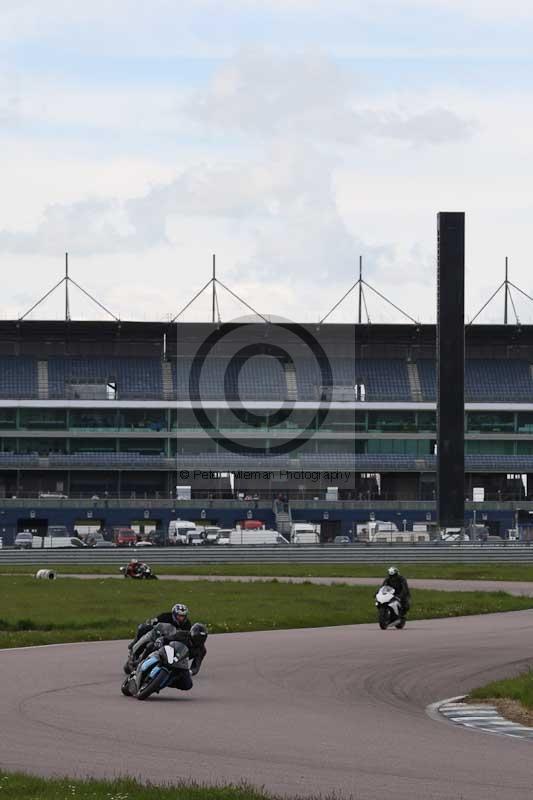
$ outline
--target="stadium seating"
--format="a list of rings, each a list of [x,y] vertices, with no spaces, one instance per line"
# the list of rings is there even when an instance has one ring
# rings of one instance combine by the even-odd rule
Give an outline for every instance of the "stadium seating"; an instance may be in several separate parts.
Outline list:
[[[356,383],[365,387],[363,393],[365,401],[410,401],[411,397],[407,369],[407,364],[404,360],[394,359],[355,360],[344,357],[329,359],[334,386],[355,387]],[[308,359],[301,359],[295,361],[298,387],[298,399],[303,400],[317,400],[320,394],[320,387],[324,386],[324,371],[316,360]],[[351,399],[356,396],[353,392]]]
[[[116,384],[116,399],[159,399],[164,397],[162,361],[157,358],[68,358],[50,357],[47,361],[47,392],[41,387],[41,399],[59,399],[76,397],[76,386],[84,386],[85,393],[94,385],[96,391],[104,392],[94,399],[105,399],[106,383]],[[199,380],[199,394],[203,399],[288,400],[287,380],[283,366],[274,357],[258,356],[241,362],[219,357],[207,358],[200,370],[189,356],[171,361],[172,387],[167,389],[178,399],[190,399],[191,369]],[[373,359],[355,360],[343,356],[329,360],[334,386],[348,389],[341,397],[346,400],[355,398],[354,386],[363,384],[365,401],[399,402],[417,399],[412,394],[408,376],[407,361],[399,359]],[[533,381],[530,364],[526,360],[510,359],[469,359],[465,366],[465,401],[470,402],[531,402],[533,398]],[[39,398],[37,358],[5,356],[0,358],[0,398],[19,399]],[[316,359],[295,359],[297,401],[315,401],[319,399],[326,375]],[[423,402],[433,402],[436,398],[436,368],[434,359],[421,359],[416,362]]]
[[[0,357],[0,397],[8,399],[21,399],[37,397],[37,364],[36,359],[27,357]]]
[[[192,358],[179,358],[172,364],[174,388],[178,399],[189,399],[191,384],[191,374],[198,387],[198,395],[204,399],[237,399],[270,400],[285,398],[287,389],[283,367],[276,359],[266,356],[258,356],[251,359],[231,362],[227,359],[217,358],[207,358],[203,364],[193,363]]]
[[[50,398],[62,398],[66,396],[69,385],[78,383],[97,384],[105,385],[109,381],[116,382],[117,398],[158,398],[162,396],[162,379],[161,360],[152,358],[51,358],[48,361],[48,393]]]
[[[467,359],[465,366],[465,402],[490,402],[494,401],[511,402],[531,402],[533,398],[533,383],[529,363],[521,360],[507,359],[493,359],[489,360]],[[424,359],[417,362],[420,381],[424,401],[436,401],[436,365],[434,360]]]

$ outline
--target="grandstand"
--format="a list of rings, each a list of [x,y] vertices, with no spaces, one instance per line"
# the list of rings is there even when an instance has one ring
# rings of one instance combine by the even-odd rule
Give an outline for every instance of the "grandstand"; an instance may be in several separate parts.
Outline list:
[[[86,518],[127,523],[142,517],[163,526],[174,515],[200,517],[231,525],[240,512],[235,510],[239,496],[255,498],[246,508],[273,525],[272,499],[285,494],[296,517],[322,520],[332,533],[341,533],[372,513],[379,518],[434,519],[436,417],[435,327],[426,325],[309,325],[176,323],[20,321],[0,323],[0,528],[43,517],[42,511],[74,526]],[[513,515],[533,510],[533,330],[532,326],[469,326],[466,331],[465,422],[466,486],[470,502],[475,488],[484,490],[484,501],[476,507],[494,530],[512,525]],[[190,484],[193,496],[188,508],[176,502],[176,485]],[[325,502],[326,487],[338,486],[338,503]],[[210,337],[218,340],[205,359],[197,357]],[[207,419],[198,419],[198,408],[206,409]],[[316,343],[316,353],[309,352],[309,339]]]

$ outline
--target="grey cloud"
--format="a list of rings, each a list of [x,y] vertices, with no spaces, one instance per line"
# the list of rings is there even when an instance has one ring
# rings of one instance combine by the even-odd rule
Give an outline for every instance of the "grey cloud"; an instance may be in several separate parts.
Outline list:
[[[357,93],[359,86],[356,76],[324,56],[308,55],[275,58],[267,53],[252,53],[244,52],[219,68],[208,88],[198,92],[190,102],[187,110],[197,121],[213,130],[232,130],[262,138],[289,136],[313,143],[328,143],[356,144],[364,138],[373,137],[431,144],[468,138],[475,127],[471,121],[463,118],[449,109],[440,107],[393,110],[386,108],[372,108],[358,101]]]
[[[141,244],[137,235],[129,226],[119,202],[112,199],[92,199],[69,204],[57,204],[49,206],[45,209],[42,220],[34,231],[28,232],[1,230],[0,235],[0,252],[56,254],[69,249],[83,255],[124,250]]]
[[[236,235],[242,234],[254,242],[252,254],[236,263],[228,272],[233,280],[242,278],[283,282],[307,280],[311,275],[319,284],[344,286],[354,281],[358,255],[363,252],[369,275],[390,262],[394,254],[388,246],[370,247],[350,232],[339,214],[333,184],[333,161],[313,148],[277,141],[268,150],[263,161],[250,167],[244,165],[225,168],[210,168],[203,166],[186,170],[170,183],[155,186],[143,196],[122,202],[112,198],[90,199],[71,204],[49,206],[34,232],[0,231],[0,252],[50,254],[57,254],[67,250],[73,254],[84,255],[126,252],[134,253],[170,243],[166,227],[173,216],[179,216],[183,237],[187,236],[187,217],[223,218],[235,227]]]

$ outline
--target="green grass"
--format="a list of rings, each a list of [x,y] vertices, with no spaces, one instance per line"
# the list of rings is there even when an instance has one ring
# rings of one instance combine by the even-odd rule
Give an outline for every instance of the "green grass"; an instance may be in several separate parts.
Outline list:
[[[529,710],[533,710],[533,670],[530,670],[516,677],[493,682],[483,687],[477,688],[471,691],[469,696],[474,699],[509,699],[517,701]]]
[[[158,574],[177,575],[216,575],[237,576],[242,575],[282,577],[379,577],[386,573],[387,564],[294,564],[262,563],[233,565],[224,564],[173,566],[153,564],[154,571]],[[497,563],[485,564],[421,564],[397,563],[391,550],[391,561],[409,578],[445,579],[533,581],[533,564],[501,564]],[[74,565],[44,565],[39,563],[24,565],[2,565],[0,559],[0,573],[11,574],[33,574],[44,566],[55,569],[60,573],[101,574],[118,574],[118,565]],[[138,558],[143,558],[150,564],[149,553],[144,553]],[[124,563],[129,559],[125,554]]]
[[[99,781],[93,780],[81,781],[68,778],[60,779],[45,779],[17,773],[7,773],[0,770],[0,797],[4,800],[276,800],[272,795],[267,795],[250,787],[244,786],[240,787],[236,786],[214,787],[193,783],[182,783],[167,787],[163,786],[143,785],[132,779],[122,779],[111,781]]]
[[[212,633],[326,626],[375,622],[374,588],[345,585],[286,584],[275,581],[264,583],[207,582],[199,581],[182,583],[113,581],[104,579],[87,581],[66,578],[54,581],[40,581],[24,576],[0,577],[0,647],[75,641],[93,641],[129,638],[140,621],[170,607],[176,602],[186,602],[194,619],[205,621]],[[430,591],[415,590],[411,619],[457,616],[533,608],[533,599],[508,595],[504,593]]]

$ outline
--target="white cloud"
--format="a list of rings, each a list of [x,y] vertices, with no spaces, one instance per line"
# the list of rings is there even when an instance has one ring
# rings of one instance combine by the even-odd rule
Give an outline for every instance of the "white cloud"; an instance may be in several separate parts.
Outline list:
[[[433,90],[422,74],[435,54],[431,34],[420,47],[399,34],[398,12],[448,8],[464,14],[451,0],[363,3],[237,2],[218,4],[224,31],[195,24],[193,5],[208,16],[216,7],[210,2],[176,4],[159,0],[134,15],[128,2],[106,3],[106,27],[102,31],[103,0],[86,5],[52,1],[47,4],[28,2],[2,6],[13,14],[0,39],[26,42],[39,35],[47,43],[72,40],[71,55],[113,53],[135,59],[187,52],[203,55],[238,52],[216,68],[207,82],[184,63],[179,88],[169,80],[161,81],[155,60],[153,78],[142,84],[115,77],[111,59],[109,81],[78,83],[58,66],[54,77],[26,73],[1,85],[0,108],[4,192],[0,198],[0,256],[6,280],[3,308],[21,311],[61,276],[62,252],[70,250],[72,275],[123,318],[162,318],[177,311],[211,276],[211,252],[217,253],[221,279],[259,310],[299,319],[319,319],[356,280],[358,254],[364,254],[366,279],[411,314],[426,320],[434,316],[435,213],[441,209],[466,209],[470,304],[489,295],[492,279],[500,279],[502,257],[510,254],[516,282],[527,287],[531,199],[530,132],[532,124],[530,92],[505,87],[505,92],[453,91],[444,80]],[[341,50],[353,29],[355,48],[369,56],[426,53],[415,88],[383,90],[388,74],[360,76],[341,66],[326,53]],[[262,50],[252,50],[260,31],[243,24],[242,9],[278,9]],[[338,40],[332,27],[324,31],[324,53],[310,47],[299,55],[294,52],[315,36],[320,19],[333,18],[342,6],[345,30]],[[364,38],[357,21],[384,20],[391,36]],[[369,293],[372,321],[399,318]],[[247,313],[227,296],[221,296],[224,319]],[[188,313],[187,319],[210,318],[209,296]],[[350,297],[332,318],[353,319],[356,298]],[[99,314],[75,297],[73,306],[86,316]],[[477,52],[491,53],[484,38],[472,40]],[[294,46],[275,41],[275,30],[283,30]],[[301,38],[293,36],[299,18],[306,29]],[[61,297],[51,308],[61,315]],[[242,40],[248,40],[251,49],[241,51]],[[229,34],[231,20],[241,23]],[[457,52],[469,52],[463,40]]]

